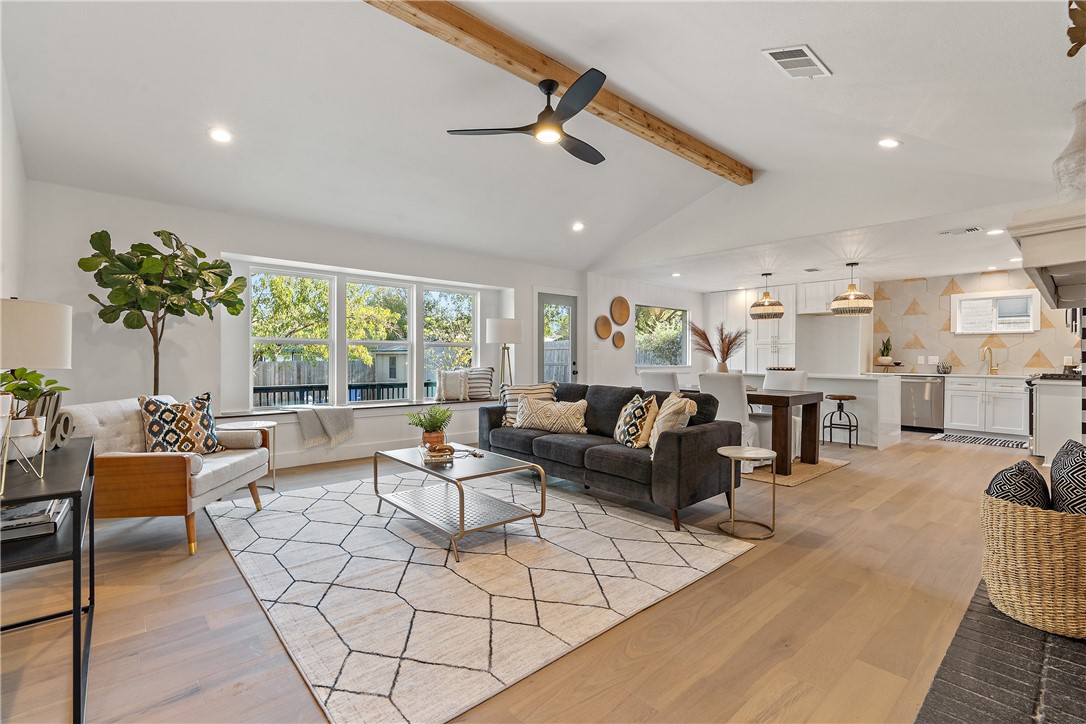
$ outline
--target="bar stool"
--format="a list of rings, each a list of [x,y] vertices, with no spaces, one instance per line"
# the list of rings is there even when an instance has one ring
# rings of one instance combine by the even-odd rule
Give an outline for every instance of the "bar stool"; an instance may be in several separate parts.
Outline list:
[[[762,448],[743,446],[725,446],[717,449],[718,454],[728,459],[731,466],[731,486],[729,499],[730,519],[730,530],[725,529],[724,523],[718,524],[718,528],[723,532],[733,537],[748,540],[763,540],[773,537],[775,533],[775,507],[776,475],[774,462],[776,458],[776,451]],[[741,463],[746,461],[759,462],[768,461],[773,472],[772,483],[771,523],[767,525],[757,521],[739,519],[735,518],[735,485],[741,473]],[[768,532],[760,536],[748,536],[740,535],[735,532],[735,526],[737,522],[753,525],[761,528]]]
[[[829,441],[833,443],[833,431],[837,429],[846,430],[848,434],[848,445],[851,449],[853,444],[852,440],[854,432],[858,441],[858,419],[856,415],[846,410],[844,406],[844,402],[856,400],[857,396],[845,394],[826,395],[827,400],[837,401],[837,409],[828,413],[823,417],[822,426],[822,444],[826,444],[826,434],[829,430]]]

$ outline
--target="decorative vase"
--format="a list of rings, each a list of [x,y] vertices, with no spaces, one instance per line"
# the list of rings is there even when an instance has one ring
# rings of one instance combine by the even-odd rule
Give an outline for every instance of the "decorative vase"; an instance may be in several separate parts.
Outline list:
[[[423,432],[422,437],[422,442],[425,447],[430,448],[437,445],[446,444],[446,436],[444,431],[437,431],[433,432]]]
[[[10,418],[10,438],[6,461],[16,460],[20,455],[28,459],[34,457],[42,450],[45,441],[46,421],[45,416],[26,418]]]
[[[718,373],[728,373],[729,371],[728,365],[726,361],[717,363],[716,369]]]
[[[1053,175],[1056,182],[1059,200],[1064,203],[1074,201],[1086,197],[1086,99],[1076,104],[1072,109],[1075,126],[1071,139],[1066,147],[1053,163]]]
[[[876,361],[878,365],[883,366],[893,365],[893,358],[890,356],[879,356]]]

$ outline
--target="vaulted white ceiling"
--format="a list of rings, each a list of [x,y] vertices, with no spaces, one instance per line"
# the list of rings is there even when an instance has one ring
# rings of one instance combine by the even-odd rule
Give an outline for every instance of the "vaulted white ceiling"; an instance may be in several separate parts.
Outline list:
[[[831,268],[855,257],[874,278],[974,271],[1015,255],[1005,236],[941,238],[935,231],[955,226],[1002,226],[1016,210],[1055,201],[1049,166],[1071,136],[1070,107],[1086,93],[1086,58],[1066,59],[1065,3],[469,3],[467,8],[575,68],[599,67],[613,89],[755,168],[755,184],[740,188],[584,113],[567,130],[598,147],[608,160],[594,168],[526,137],[452,138],[444,129],[532,122],[544,99],[537,88],[366,5],[354,1],[334,3],[3,3],[3,57],[29,178],[176,203],[331,225],[445,245],[451,248],[708,290],[750,284],[763,269],[802,280],[801,265]],[[759,51],[802,42],[810,45],[835,74],[827,79],[789,80]],[[231,127],[237,140],[228,148],[212,145],[204,133],[215,122]],[[886,152],[875,144],[884,135],[904,140],[902,148]],[[569,227],[578,218],[588,225],[578,236]]]

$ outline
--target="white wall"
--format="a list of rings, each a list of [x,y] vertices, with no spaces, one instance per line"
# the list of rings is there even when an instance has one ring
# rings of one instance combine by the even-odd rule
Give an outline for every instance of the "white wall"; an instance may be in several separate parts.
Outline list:
[[[531,317],[535,308],[533,285],[580,289],[580,273],[553,268],[481,258],[436,247],[331,228],[301,225],[159,203],[32,181],[27,184],[26,238],[22,246],[24,274],[22,288],[28,298],[73,304],[73,369],[55,375],[73,391],[64,394],[67,403],[123,398],[145,393],[151,389],[151,353],[148,333],[124,329],[120,324],[106,325],[96,318],[96,306],[86,294],[100,292],[90,275],[78,270],[77,259],[90,253],[88,237],[102,228],[111,232],[115,247],[126,248],[135,242],[153,240],[152,231],[166,228],[215,257],[226,253],[332,265],[383,273],[416,275],[457,282],[513,288],[512,299],[518,317]],[[169,321],[162,349],[161,390],[178,398],[208,390],[221,399],[220,321],[187,318]],[[534,378],[534,344],[526,344],[515,360],[517,379]]]
[[[20,296],[20,283],[21,249],[23,240],[25,217],[25,200],[26,180],[20,143],[10,98],[6,74],[1,68],[0,75],[2,90],[2,116],[0,120],[0,133],[2,137],[2,147],[0,151],[0,165],[2,169],[0,184],[0,195],[2,199],[2,209],[0,213],[0,297]]]
[[[684,309],[688,310],[690,321],[703,327],[706,323],[706,295],[702,293],[633,281],[613,278],[587,273],[587,306],[585,313],[589,338],[587,355],[582,354],[588,361],[588,375],[582,373],[580,381],[595,384],[626,385],[640,385],[635,363],[636,355],[633,310],[637,304]],[[609,315],[611,301],[617,296],[624,296],[631,306],[631,319],[623,326],[614,325],[614,331],[622,331],[625,337],[625,347],[616,350],[611,340],[601,340],[594,334],[594,320],[601,315]],[[706,370],[712,363],[708,357],[693,353],[691,365],[677,369],[682,384],[696,384],[698,372]]]
[[[870,371],[871,366],[872,326],[870,316],[840,317],[831,314],[821,315],[799,314],[796,318],[796,368],[813,373],[854,375]]]

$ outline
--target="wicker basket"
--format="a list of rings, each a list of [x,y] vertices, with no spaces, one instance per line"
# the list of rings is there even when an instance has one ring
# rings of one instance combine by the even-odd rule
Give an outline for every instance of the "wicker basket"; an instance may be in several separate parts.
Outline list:
[[[1074,638],[1086,638],[1086,516],[1046,510],[997,499],[985,494],[982,507],[982,520],[985,548],[982,566],[982,575],[987,584],[989,598],[996,608],[1020,622],[1051,633]]]

